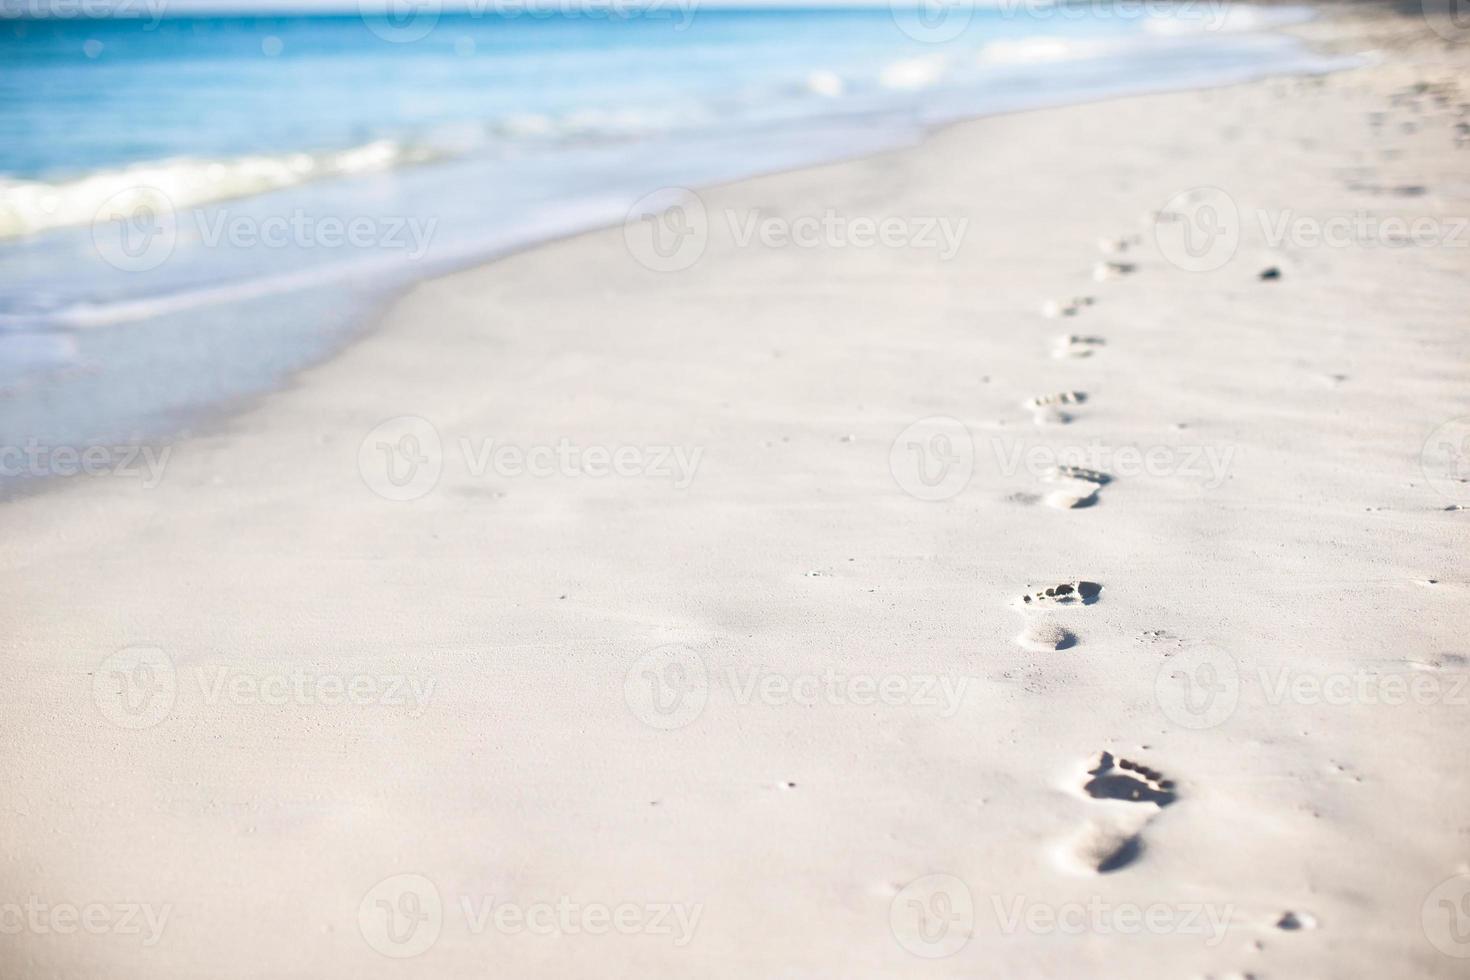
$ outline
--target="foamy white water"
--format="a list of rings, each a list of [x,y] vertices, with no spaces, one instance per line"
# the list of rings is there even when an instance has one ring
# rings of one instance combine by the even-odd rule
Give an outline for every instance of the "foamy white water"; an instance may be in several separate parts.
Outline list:
[[[1162,88],[1225,82],[1305,66],[1324,66],[1290,38],[1260,32],[1258,16],[1199,6],[1200,15],[1176,18],[1037,16],[1034,11],[979,10],[954,36],[931,37],[927,24],[885,11],[698,12],[691,20],[441,16],[427,36],[394,44],[354,17],[167,19],[150,30],[144,21],[17,21],[0,24],[0,51],[15,81],[0,90],[0,382],[16,395],[0,404],[0,433],[142,433],[278,383],[296,369],[331,352],[388,295],[405,284],[548,237],[619,220],[633,202],[659,187],[702,185],[899,145],[964,116]]]

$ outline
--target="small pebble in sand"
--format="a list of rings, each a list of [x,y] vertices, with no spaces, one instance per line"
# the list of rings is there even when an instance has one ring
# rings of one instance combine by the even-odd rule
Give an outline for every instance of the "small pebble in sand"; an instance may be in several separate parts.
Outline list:
[[[1289,910],[1282,913],[1276,924],[1277,928],[1286,931],[1295,931],[1315,928],[1316,922],[1312,916],[1304,913],[1299,914]]]
[[[1281,278],[1282,274],[1278,267],[1272,266],[1261,271],[1258,275],[1259,279],[1265,281],[1277,280]]]

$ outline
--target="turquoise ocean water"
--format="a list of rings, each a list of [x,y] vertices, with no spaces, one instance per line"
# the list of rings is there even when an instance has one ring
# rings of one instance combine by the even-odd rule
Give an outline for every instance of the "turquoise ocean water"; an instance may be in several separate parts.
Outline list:
[[[556,13],[489,6],[452,13],[412,7],[408,16],[154,16],[141,4],[126,17],[0,16],[0,438],[0,444],[76,444],[168,436],[208,411],[269,390],[347,341],[394,292],[415,281],[556,235],[622,220],[632,202],[660,187],[704,185],[913,142],[935,125],[974,115],[1141,91],[1220,83],[1322,65],[1294,39],[1269,32],[1264,13],[1196,2],[1146,15],[1119,6],[956,8],[946,18],[903,9],[735,10],[657,4],[640,12],[593,4]],[[1272,21],[1298,18],[1301,11],[1274,10]],[[31,12],[0,0],[0,15]]]

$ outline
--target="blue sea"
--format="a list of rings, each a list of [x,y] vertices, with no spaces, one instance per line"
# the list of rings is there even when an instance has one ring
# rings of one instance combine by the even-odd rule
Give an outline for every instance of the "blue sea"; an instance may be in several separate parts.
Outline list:
[[[395,15],[159,16],[139,1],[117,16],[38,15],[21,0],[0,0],[0,444],[82,444],[168,436],[280,384],[349,341],[395,293],[416,281],[570,232],[622,221],[632,202],[662,187],[705,185],[911,143],[938,125],[979,114],[1318,69],[1325,63],[1271,26],[1306,16],[1294,9],[1227,8],[1219,3],[1059,7],[1017,2],[998,7],[734,10],[655,0],[642,9],[585,2],[533,10],[501,4],[448,13],[426,6]]]

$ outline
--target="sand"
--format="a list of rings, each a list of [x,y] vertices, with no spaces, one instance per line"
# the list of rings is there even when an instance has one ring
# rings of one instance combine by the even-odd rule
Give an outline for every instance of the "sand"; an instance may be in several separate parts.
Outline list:
[[[907,150],[700,192],[708,229],[698,260],[650,252],[646,223],[575,237],[416,288],[362,341],[226,423],[172,446],[162,479],[76,479],[0,508],[5,802],[0,927],[5,976],[212,977],[778,976],[1461,977],[1470,948],[1470,792],[1464,765],[1470,647],[1470,491],[1445,467],[1470,409],[1470,187],[1460,144],[1466,57],[1412,19],[1340,14],[1302,30],[1341,51],[1376,51],[1358,71],[979,119]],[[1318,243],[1309,229],[1350,215],[1347,243]],[[862,219],[892,219],[888,244],[862,246]]]

